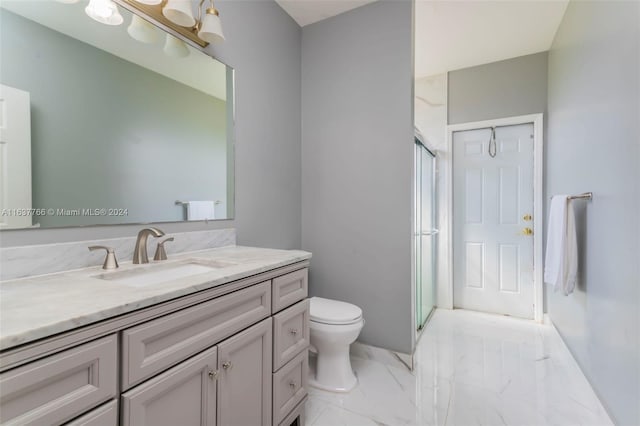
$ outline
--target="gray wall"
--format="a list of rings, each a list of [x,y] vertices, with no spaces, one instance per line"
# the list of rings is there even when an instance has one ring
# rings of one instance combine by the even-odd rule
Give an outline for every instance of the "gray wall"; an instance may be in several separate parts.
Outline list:
[[[193,223],[161,224],[161,228],[168,232],[179,232],[230,227],[237,227],[239,244],[280,248],[299,248],[301,243],[301,154],[300,103],[301,29],[273,0],[259,0],[247,1],[221,0],[216,2],[223,22],[226,40],[222,46],[207,48],[215,57],[236,69],[236,156],[235,185],[236,211],[235,220]],[[140,225],[41,230],[3,231],[0,235],[1,246],[8,246],[126,236],[135,235]]]
[[[127,216],[78,216],[48,215],[34,217],[34,221],[45,227],[131,222],[184,220],[184,207],[175,204],[175,200],[221,200],[218,213],[225,217],[227,182],[226,102],[2,9],[0,36],[2,59],[0,63],[0,82],[31,93],[32,208],[44,209],[127,208]]]
[[[546,112],[547,102],[547,52],[539,53],[454,71],[448,72],[448,124],[454,124]]]
[[[574,293],[567,297],[557,293],[547,292],[549,314],[569,348],[616,423],[623,425],[640,425],[640,364],[639,338],[640,334],[640,220],[640,105],[640,2],[570,2],[549,54],[549,104],[547,158],[547,194],[594,192],[593,202],[576,202],[579,257],[578,285]]]
[[[411,239],[413,128],[412,2],[406,1],[386,1],[382,0],[303,28],[302,39],[302,105],[303,109],[302,190],[302,248],[313,252],[313,266],[310,270],[310,294],[354,303],[363,309],[366,324],[359,338],[362,342],[407,353],[412,350],[411,301]]]

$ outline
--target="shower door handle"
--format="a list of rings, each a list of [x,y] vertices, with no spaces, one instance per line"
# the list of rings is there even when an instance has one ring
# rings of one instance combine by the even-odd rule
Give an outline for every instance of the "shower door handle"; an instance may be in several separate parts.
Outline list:
[[[428,231],[422,231],[421,235],[424,236],[426,236],[435,235],[439,233],[439,229],[435,229],[435,228]]]

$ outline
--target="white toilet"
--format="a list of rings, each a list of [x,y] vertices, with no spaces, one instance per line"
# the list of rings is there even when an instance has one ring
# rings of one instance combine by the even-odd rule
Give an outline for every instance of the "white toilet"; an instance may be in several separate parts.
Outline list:
[[[324,298],[312,297],[310,301],[310,342],[317,352],[317,360],[315,376],[310,378],[309,383],[312,387],[335,392],[350,392],[357,384],[357,379],[354,374],[350,363],[349,352],[349,347],[357,338],[364,324],[362,310],[353,304]]]

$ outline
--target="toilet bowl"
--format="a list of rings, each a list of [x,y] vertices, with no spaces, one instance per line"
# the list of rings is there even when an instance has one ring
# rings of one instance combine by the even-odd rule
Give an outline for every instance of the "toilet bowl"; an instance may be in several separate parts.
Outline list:
[[[339,392],[349,392],[358,384],[352,369],[349,356],[349,347],[357,338],[364,324],[362,310],[357,306],[344,302],[316,297],[311,297],[310,302],[310,342],[317,352],[317,356],[315,374],[308,380],[311,386],[328,391]]]

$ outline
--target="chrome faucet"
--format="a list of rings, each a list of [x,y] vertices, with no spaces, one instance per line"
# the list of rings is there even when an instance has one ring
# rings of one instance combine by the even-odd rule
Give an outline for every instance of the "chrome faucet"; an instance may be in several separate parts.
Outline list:
[[[147,251],[147,240],[150,234],[156,238],[164,236],[166,234],[161,230],[157,228],[151,227],[140,230],[138,234],[134,251],[133,260],[133,264],[145,264],[149,262]]]

